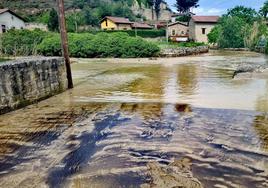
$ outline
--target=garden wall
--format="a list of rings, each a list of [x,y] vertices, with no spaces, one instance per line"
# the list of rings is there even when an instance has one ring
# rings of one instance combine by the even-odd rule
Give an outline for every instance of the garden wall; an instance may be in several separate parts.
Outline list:
[[[66,82],[66,77],[64,60],[61,58],[54,58],[36,57],[36,58],[16,60],[3,63],[0,63],[0,114],[2,114],[10,111],[36,102],[49,97],[57,94],[67,89]]]
[[[172,48],[162,49],[160,53],[160,56],[163,57],[178,57],[183,56],[194,55],[198,54],[205,53],[209,52],[209,47],[207,46],[200,46],[196,47],[186,47],[176,48]]]

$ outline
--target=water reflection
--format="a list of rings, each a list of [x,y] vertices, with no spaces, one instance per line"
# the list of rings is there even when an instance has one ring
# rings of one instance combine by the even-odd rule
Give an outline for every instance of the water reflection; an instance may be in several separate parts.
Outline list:
[[[0,187],[26,187],[30,185],[35,187],[133,187],[159,185],[189,186],[194,184],[200,187],[268,187],[268,153],[267,146],[268,102],[268,83],[266,79],[236,80],[231,79],[233,64],[238,64],[245,61],[254,63],[259,61],[263,63],[266,59],[261,55],[249,53],[243,57],[239,54],[224,54],[218,52],[200,57],[179,58],[166,62],[153,64],[147,63],[97,62],[86,62],[74,65],[74,70],[76,87],[72,90],[23,109],[0,116]]]
[[[178,77],[179,93],[184,97],[190,97],[194,95],[198,86],[197,71],[197,66],[183,65],[182,66],[178,66],[177,71]]]

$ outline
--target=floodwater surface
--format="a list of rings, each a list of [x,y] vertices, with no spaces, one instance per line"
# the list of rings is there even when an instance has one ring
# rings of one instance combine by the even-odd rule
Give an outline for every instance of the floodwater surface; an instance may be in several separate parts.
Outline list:
[[[75,83],[75,88],[34,105],[0,116],[0,187],[69,187],[74,188],[89,187],[96,188],[141,187],[163,187],[248,188],[263,188],[268,187],[268,77],[250,74],[240,78],[232,78],[234,70],[241,64],[253,64],[264,65],[268,63],[265,55],[248,52],[215,52],[199,56],[153,60],[141,59],[76,59],[78,63],[72,64]]]

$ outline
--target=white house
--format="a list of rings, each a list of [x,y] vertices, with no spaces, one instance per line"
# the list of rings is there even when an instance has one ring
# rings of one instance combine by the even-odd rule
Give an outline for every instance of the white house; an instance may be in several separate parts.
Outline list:
[[[24,29],[25,27],[25,20],[21,17],[12,11],[8,9],[0,9],[0,33],[3,33],[10,29]]]

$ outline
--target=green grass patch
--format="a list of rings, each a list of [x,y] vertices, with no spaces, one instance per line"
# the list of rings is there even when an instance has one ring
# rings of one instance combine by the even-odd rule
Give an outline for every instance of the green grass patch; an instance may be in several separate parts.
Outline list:
[[[0,63],[2,63],[10,60],[11,59],[3,58],[0,57]]]
[[[178,48],[189,47],[195,47],[202,46],[206,46],[206,44],[205,43],[195,42],[179,42],[181,43],[170,42],[166,43],[168,42],[153,42],[156,44],[162,49]]]

